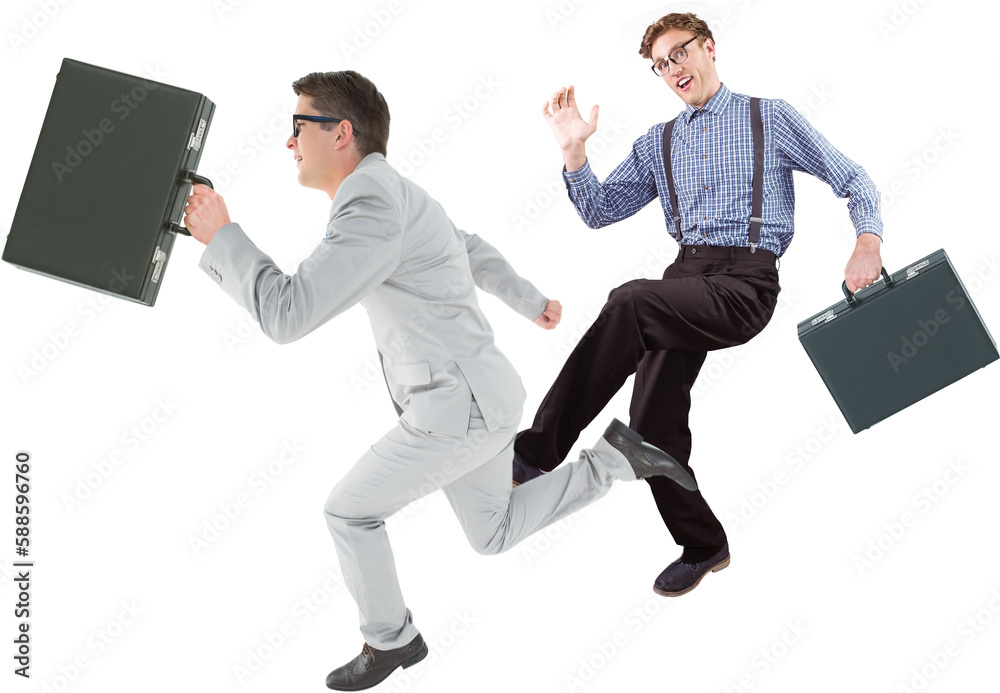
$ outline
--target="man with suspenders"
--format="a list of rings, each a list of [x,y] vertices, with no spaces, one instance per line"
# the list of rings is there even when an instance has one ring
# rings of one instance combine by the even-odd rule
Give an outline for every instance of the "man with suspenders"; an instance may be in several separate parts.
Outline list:
[[[556,92],[542,110],[564,154],[564,179],[571,200],[588,227],[597,228],[625,219],[659,197],[669,231],[680,244],[678,256],[659,280],[633,280],[613,290],[599,317],[576,346],[541,404],[531,427],[519,433],[515,442],[514,484],[524,483],[561,464],[581,432],[606,405],[631,374],[635,373],[629,425],[649,443],[670,454],[694,475],[689,465],[691,438],[688,422],[690,390],[709,351],[745,343],[761,331],[771,318],[779,291],[777,261],[792,240],[794,208],[793,170],[806,171],[828,183],[838,197],[845,198],[858,241],[845,269],[845,281],[852,292],[869,285],[880,276],[881,215],[879,194],[865,171],[838,151],[785,101],[752,98],[731,92],[717,77],[714,39],[706,23],[692,14],[669,14],[646,28],[639,55],[653,60],[652,70],[687,104],[683,112],[671,122],[654,126],[634,143],[631,153],[601,184],[586,160],[585,141],[597,128],[598,106],[594,106],[588,123],[578,112],[573,86]],[[647,479],[663,521],[683,553],[656,578],[653,591],[664,596],[679,596],[695,588],[706,574],[729,566],[729,549],[725,531],[699,491],[686,491],[664,479]]]

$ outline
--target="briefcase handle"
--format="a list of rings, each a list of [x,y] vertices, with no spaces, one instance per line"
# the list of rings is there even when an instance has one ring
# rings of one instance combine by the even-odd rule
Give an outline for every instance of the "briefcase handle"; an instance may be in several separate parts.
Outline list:
[[[182,178],[183,181],[206,185],[214,190],[214,186],[208,178],[201,176],[187,170]],[[171,223],[171,230],[177,233],[184,235],[191,236],[190,232],[184,227],[176,223]]]
[[[848,304],[852,307],[857,307],[859,304],[858,299],[847,289],[846,280],[842,284],[842,289],[845,295]],[[881,268],[881,273],[887,287],[893,287],[894,283],[890,276],[884,267]]]

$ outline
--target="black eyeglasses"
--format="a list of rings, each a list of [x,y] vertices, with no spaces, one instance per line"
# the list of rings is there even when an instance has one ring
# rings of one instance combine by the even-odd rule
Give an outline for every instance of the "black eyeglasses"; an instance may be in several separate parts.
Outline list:
[[[298,137],[300,132],[297,121],[301,120],[313,122],[342,122],[344,119],[316,116],[293,114],[293,137]],[[355,135],[359,135],[360,133],[356,128],[352,128]]]
[[[699,37],[696,36],[675,49],[665,58],[654,63],[651,68],[657,76],[662,76],[669,72],[669,63],[672,62],[679,65],[685,62],[688,57],[688,53],[684,47]]]

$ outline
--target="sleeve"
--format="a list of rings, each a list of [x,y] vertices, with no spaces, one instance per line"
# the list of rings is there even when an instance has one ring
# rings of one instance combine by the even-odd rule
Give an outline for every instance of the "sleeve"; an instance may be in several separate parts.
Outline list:
[[[880,195],[873,182],[864,169],[835,148],[800,114],[784,100],[774,100],[774,125],[776,147],[792,162],[792,168],[812,174],[829,185],[837,197],[847,197],[849,214],[857,234],[872,233],[882,238],[881,201]]]
[[[206,247],[199,264],[239,304],[251,313],[267,337],[280,344],[299,339],[355,304],[392,274],[399,265],[402,242],[402,230],[397,211],[386,189],[358,175],[345,180],[339,191],[326,236],[300,265],[294,275],[284,275],[269,256],[257,249],[238,224],[232,223],[221,228]]]
[[[529,281],[519,276],[503,255],[497,249],[477,235],[458,230],[464,240],[474,280],[477,287],[497,297],[513,310],[532,321],[542,314],[548,302],[547,298]]]
[[[589,160],[578,170],[570,172],[563,170],[563,176],[569,196],[582,220],[591,228],[597,229],[627,218],[633,215],[658,196],[652,165],[648,152],[654,140],[655,131],[658,126],[654,126],[648,133],[635,141],[628,157],[600,184],[590,167]]]

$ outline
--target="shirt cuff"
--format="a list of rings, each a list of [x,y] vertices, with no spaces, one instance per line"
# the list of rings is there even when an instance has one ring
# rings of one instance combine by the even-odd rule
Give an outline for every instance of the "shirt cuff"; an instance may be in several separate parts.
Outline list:
[[[860,238],[860,236],[866,233],[870,233],[875,235],[882,241],[882,223],[878,220],[870,220],[864,220],[855,228],[856,232],[856,237]]]
[[[564,164],[563,170],[563,177],[568,189],[576,187],[584,187],[590,183],[595,177],[589,165],[589,158],[580,168],[568,173]]]

